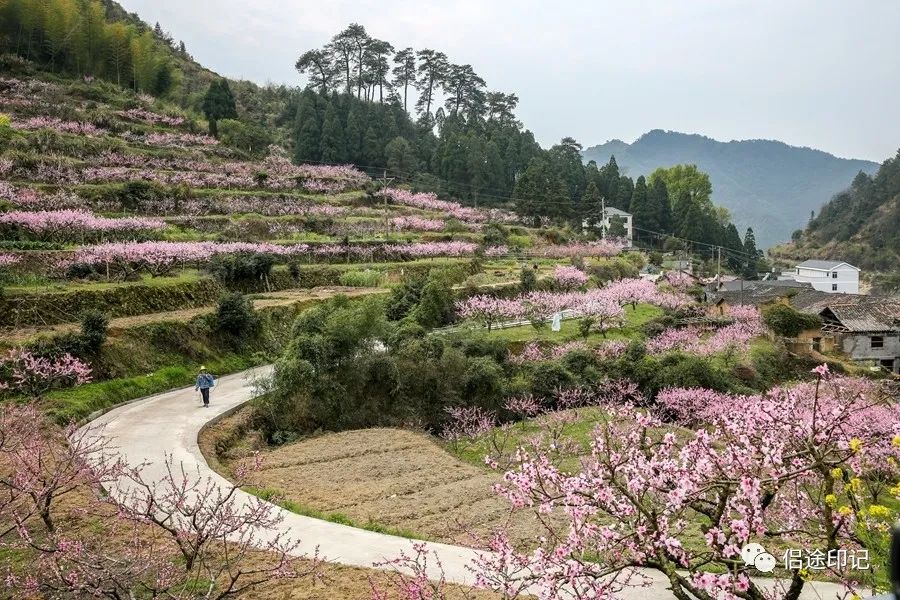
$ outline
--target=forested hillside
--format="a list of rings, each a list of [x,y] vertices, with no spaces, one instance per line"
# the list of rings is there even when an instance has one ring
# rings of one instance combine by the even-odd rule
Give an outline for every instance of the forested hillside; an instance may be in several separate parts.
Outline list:
[[[715,192],[715,200],[730,211],[739,227],[754,226],[762,248],[790,239],[791,232],[807,223],[811,211],[818,210],[823,200],[842,190],[857,172],[874,173],[878,165],[870,161],[839,158],[822,151],[792,146],[773,140],[750,140],[722,142],[702,136],[654,129],[630,144],[617,140],[588,148],[584,152],[585,159],[604,163],[614,154],[620,167],[631,176],[648,175],[657,168],[682,163],[696,164],[701,170],[709,173]]]
[[[794,243],[774,249],[778,256],[797,258],[827,258],[845,260],[865,269],[896,271],[900,262],[900,150],[896,156],[885,161],[874,176],[859,172],[853,180],[850,187],[836,195],[820,209],[818,215],[810,222],[805,230],[794,232]]]
[[[394,48],[389,41],[372,38],[361,25],[352,24],[335,34],[325,46],[301,52],[295,66],[306,79],[306,87],[264,86],[224,79],[193,61],[187,48],[158,25],[151,27],[110,0],[56,0],[51,6],[38,0],[12,0],[1,5],[0,45],[5,70],[16,77],[73,77],[89,82],[99,78],[146,95],[145,105],[159,100],[182,109],[185,129],[196,134],[206,129],[219,143],[248,158],[264,158],[271,143],[283,147],[297,163],[352,164],[376,179],[386,176],[395,184],[482,206],[513,208],[533,224],[563,223],[580,232],[583,222],[598,219],[602,203],[634,212],[638,242],[656,247],[687,247],[710,256],[714,246],[724,246],[735,266],[753,273],[757,252],[753,236],[742,240],[727,211],[713,205],[709,177],[687,166],[634,179],[620,172],[614,160],[602,167],[582,161],[582,146],[570,136],[543,150],[515,115],[518,99],[514,93],[493,91],[470,64],[457,64],[439,49]],[[77,118],[105,128],[101,112],[89,105]],[[701,244],[676,243],[670,236],[682,237]]]

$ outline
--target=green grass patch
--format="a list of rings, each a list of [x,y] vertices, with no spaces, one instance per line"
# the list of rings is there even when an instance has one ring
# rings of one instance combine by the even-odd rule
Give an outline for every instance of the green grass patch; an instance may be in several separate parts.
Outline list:
[[[94,411],[106,409],[130,400],[161,393],[193,384],[197,373],[197,364],[191,363],[162,368],[147,374],[86,384],[80,387],[50,392],[46,398],[48,414],[56,421],[61,424],[85,418]],[[221,359],[206,362],[209,371],[219,376],[244,370],[259,365],[260,361],[236,355],[225,355]]]
[[[39,293],[57,293],[83,290],[96,291],[102,291],[139,286],[146,286],[158,288],[196,282],[204,277],[198,270],[188,269],[183,271],[174,272],[170,275],[158,277],[153,277],[144,273],[140,278],[130,281],[74,281],[56,282],[48,285],[47,280],[37,276],[32,280],[25,280],[19,285],[11,285],[5,288],[5,292],[11,295],[26,293],[32,294]]]
[[[384,281],[384,273],[369,269],[365,270],[360,270],[348,271],[341,274],[339,278],[340,284],[344,286],[357,287],[379,287]]]
[[[551,331],[550,323],[545,323],[540,329],[530,325],[526,325],[502,329],[495,329],[489,332],[483,329],[476,330],[473,334],[483,336],[489,339],[502,340],[513,343],[522,343],[534,341],[541,342],[555,342],[562,343],[582,339],[578,325],[578,319],[562,320],[560,332]],[[635,309],[630,306],[625,307],[625,323],[623,327],[608,330],[605,336],[600,333],[593,333],[587,338],[588,342],[600,342],[604,340],[628,340],[635,339],[641,335],[641,326],[652,320],[664,314],[663,310],[655,306],[640,303]]]

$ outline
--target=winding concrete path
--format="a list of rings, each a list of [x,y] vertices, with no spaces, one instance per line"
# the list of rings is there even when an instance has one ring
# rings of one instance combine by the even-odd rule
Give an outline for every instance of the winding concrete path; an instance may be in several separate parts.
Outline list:
[[[172,454],[175,464],[182,463],[188,472],[196,471],[228,490],[231,484],[209,466],[199,448],[198,435],[202,427],[214,418],[251,399],[253,395],[253,378],[270,374],[271,367],[263,367],[220,378],[212,393],[211,407],[203,408],[193,388],[183,388],[127,404],[107,412],[90,423],[92,433],[108,439],[119,454],[131,465],[147,464],[144,474],[147,481],[161,481],[165,473],[165,455]],[[376,533],[299,515],[279,508],[284,520],[281,526],[295,540],[299,540],[298,555],[313,555],[317,550],[320,557],[328,561],[360,567],[372,567],[374,563],[397,557],[403,551],[410,555],[413,542],[409,539]],[[475,579],[468,567],[479,552],[467,548],[430,542],[426,545],[439,556],[448,582],[472,585]],[[648,570],[645,574],[653,583],[648,587],[626,589],[620,596],[625,600],[660,600],[674,598],[661,574]],[[831,584],[816,584],[816,590],[808,585],[804,590],[803,598],[825,600],[836,597],[838,586]],[[256,498],[238,490],[238,499],[248,503]],[[763,586],[771,587],[773,580],[763,580]]]

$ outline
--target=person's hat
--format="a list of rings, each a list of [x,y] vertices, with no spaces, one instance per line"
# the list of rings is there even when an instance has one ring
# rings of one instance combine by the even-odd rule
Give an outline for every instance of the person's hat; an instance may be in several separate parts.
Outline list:
[[[200,369],[200,371],[205,371],[206,369],[206,367],[205,366],[201,366]]]

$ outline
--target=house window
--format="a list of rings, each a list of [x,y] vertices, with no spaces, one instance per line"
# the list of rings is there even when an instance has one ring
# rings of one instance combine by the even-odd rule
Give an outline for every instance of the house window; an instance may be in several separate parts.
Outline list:
[[[812,349],[817,352],[821,352],[821,337],[816,337],[812,338]]]
[[[884,368],[889,371],[893,371],[894,365],[894,361],[891,359],[885,359],[887,360],[882,360],[880,361],[880,365]]]
[[[870,338],[871,348],[874,349],[880,349],[884,347],[884,338],[881,336],[873,336]]]
[[[832,272],[831,275],[832,278],[835,279],[838,277],[838,273],[836,272]]]
[[[831,286],[832,291],[837,291],[838,289],[838,285],[836,284],[832,284],[832,288]]]
[[[798,274],[800,274],[800,270],[798,267],[796,270],[796,274],[800,275]]]

